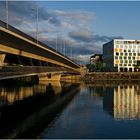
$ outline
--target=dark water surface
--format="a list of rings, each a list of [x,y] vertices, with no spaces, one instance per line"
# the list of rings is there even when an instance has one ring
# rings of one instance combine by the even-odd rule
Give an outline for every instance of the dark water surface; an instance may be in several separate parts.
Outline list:
[[[76,138],[129,138],[133,139],[136,138],[140,138],[140,85],[137,83],[123,83],[109,84],[105,83],[95,84],[88,84],[88,85],[81,83],[82,84],[76,83],[75,84],[69,83],[61,83],[57,82],[45,83],[47,82],[34,85],[13,85],[9,86],[1,85],[0,90],[0,138],[42,138],[40,139],[54,138],[52,139],[61,138],[69,139]]]

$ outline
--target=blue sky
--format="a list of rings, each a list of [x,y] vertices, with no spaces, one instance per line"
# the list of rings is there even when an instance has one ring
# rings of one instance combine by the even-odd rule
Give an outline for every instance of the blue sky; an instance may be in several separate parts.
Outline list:
[[[117,2],[111,1],[51,1],[40,1],[36,2],[32,1],[23,1],[25,2],[17,1],[10,1],[9,4],[9,24],[10,24],[17,28],[34,37],[36,32],[36,12],[35,10],[38,6],[39,23],[38,21],[39,29],[39,34],[38,32],[39,40],[48,44],[55,49],[56,49],[62,53],[64,53],[68,56],[72,56],[77,60],[81,60],[81,63],[88,63],[90,56],[96,53],[102,53],[102,44],[103,44],[115,38],[140,39],[140,15],[139,17],[140,11],[140,1],[115,1]],[[4,1],[0,1],[0,20],[6,21],[6,16],[5,3]]]

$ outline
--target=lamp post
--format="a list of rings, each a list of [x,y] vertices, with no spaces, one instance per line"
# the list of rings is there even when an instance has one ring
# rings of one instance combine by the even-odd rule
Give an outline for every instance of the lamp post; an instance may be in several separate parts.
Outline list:
[[[9,14],[8,11],[8,1],[6,0],[6,27],[8,30],[8,17],[9,19],[8,14]]]
[[[36,35],[37,45],[38,43],[38,6],[36,6]]]
[[[36,42],[38,45],[38,6],[36,4],[36,9],[32,8],[32,11],[36,11]]]
[[[57,52],[58,42],[58,33],[56,36],[56,50]]]
[[[64,45],[63,51],[64,55],[65,55],[65,38],[63,44],[64,42],[63,46]]]
[[[72,60],[72,47],[70,51],[70,56]]]

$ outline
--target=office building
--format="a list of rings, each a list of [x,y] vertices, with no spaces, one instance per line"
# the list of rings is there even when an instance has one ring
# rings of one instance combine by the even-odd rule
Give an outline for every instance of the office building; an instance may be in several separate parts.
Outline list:
[[[103,45],[103,61],[105,64],[105,71],[119,71],[117,72],[124,71],[129,71],[131,72],[136,71],[140,71],[140,40],[131,40],[119,39],[115,39]]]

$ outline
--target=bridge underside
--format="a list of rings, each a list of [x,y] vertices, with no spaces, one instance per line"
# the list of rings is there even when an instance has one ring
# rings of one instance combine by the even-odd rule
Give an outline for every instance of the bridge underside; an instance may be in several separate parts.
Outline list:
[[[61,67],[57,67],[35,66],[7,66],[3,67],[0,67],[0,80],[10,79],[14,78],[25,77],[33,76],[37,75],[40,81],[49,80],[55,80],[59,81],[61,77],[61,75],[65,75],[69,73],[73,75],[77,75],[81,73],[79,73],[74,71],[72,71],[67,68]]]
[[[65,56],[55,51],[55,50],[40,42],[36,43],[36,40],[14,28],[10,26],[9,27],[8,29],[0,27],[0,56],[1,60],[0,65],[6,64],[11,65],[16,64],[21,65],[40,66],[47,66],[49,63],[49,65],[65,67],[79,72],[80,66]],[[4,26],[4,22],[2,25],[3,26]],[[1,21],[0,24],[1,25]]]
[[[20,77],[30,76],[34,75],[38,75],[38,76],[40,80],[47,79],[53,79],[54,76],[55,78],[54,79],[59,79],[60,75],[69,73],[70,74],[80,74],[80,66],[71,60],[67,57],[51,48],[45,44],[42,43],[38,41],[38,42],[33,38],[22,32],[9,25],[7,30],[6,25],[7,24],[1,21],[0,21],[0,80],[5,79]]]

